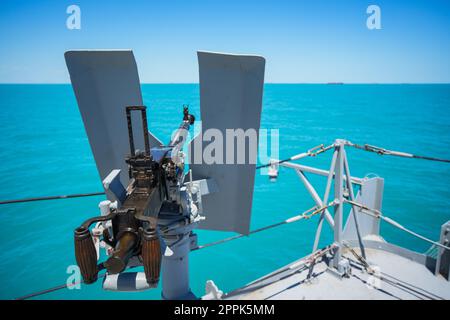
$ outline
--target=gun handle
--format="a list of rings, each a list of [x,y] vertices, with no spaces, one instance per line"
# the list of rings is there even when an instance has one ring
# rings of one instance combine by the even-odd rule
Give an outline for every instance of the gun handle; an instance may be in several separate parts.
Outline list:
[[[152,286],[157,286],[160,277],[161,263],[161,250],[160,241],[157,233],[155,229],[152,228],[148,228],[143,231],[142,244],[142,254],[145,276],[146,274],[147,283]]]
[[[82,227],[76,229],[74,233],[75,251],[76,260],[83,278],[85,284],[90,284],[97,280],[98,271],[97,259],[97,255],[94,243],[89,229]]]

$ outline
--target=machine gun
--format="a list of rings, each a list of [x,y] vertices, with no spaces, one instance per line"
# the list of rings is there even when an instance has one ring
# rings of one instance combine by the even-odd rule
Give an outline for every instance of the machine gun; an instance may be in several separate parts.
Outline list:
[[[191,190],[184,192],[184,197],[179,194],[182,189],[184,177],[184,163],[181,150],[186,140],[189,129],[196,119],[189,112],[188,107],[184,106],[182,123],[168,146],[162,146],[150,149],[147,125],[146,106],[128,106],[126,111],[129,139],[130,153],[125,160],[129,169],[129,183],[125,190],[120,182],[119,177],[120,170],[113,170],[109,176],[104,180],[104,184],[110,192],[114,194],[116,202],[106,201],[100,202],[101,216],[88,219],[74,231],[76,260],[85,284],[96,282],[99,270],[105,268],[108,274],[118,274],[124,271],[134,258],[134,265],[143,264],[146,281],[149,287],[156,287],[159,281],[161,265],[161,252],[160,233],[167,233],[168,224],[158,225],[159,215],[164,212],[169,212],[171,216],[169,220],[171,225],[179,223],[190,224],[198,217],[198,211]],[[135,150],[131,117],[131,111],[141,111],[145,151]],[[109,257],[105,262],[98,264],[98,247],[101,243],[107,250]],[[96,226],[92,231],[88,230],[95,222]]]
[[[185,107],[182,124],[166,147],[153,133],[147,130],[145,109],[141,107],[127,108],[127,122],[123,112],[124,106],[142,106],[143,102],[136,61],[131,50],[72,50],[64,53],[71,81],[98,171],[108,199],[99,203],[101,216],[87,221],[75,231],[76,258],[86,283],[94,282],[100,269],[107,269],[102,286],[107,290],[126,291],[143,290],[156,286],[160,277],[162,284],[162,298],[167,299],[188,299],[194,297],[189,285],[189,255],[192,249],[198,248],[194,228],[249,234],[256,158],[244,142],[242,153],[249,160],[252,153],[255,159],[243,164],[202,161],[210,141],[203,139],[203,133],[214,132],[226,138],[228,130],[243,132],[255,129],[257,138],[260,124],[264,78],[265,60],[262,56],[230,54],[198,51],[201,130],[191,141],[186,141],[188,130],[194,118]],[[141,128],[141,122],[131,116],[132,111],[141,111],[144,136],[138,135],[133,138],[132,127]],[[236,158],[238,151],[233,138],[230,153],[224,148],[224,159]],[[100,263],[100,247],[105,247],[108,257],[104,262]],[[181,150],[186,142],[193,157],[185,156]],[[128,268],[144,265],[144,272],[130,272]],[[189,174],[185,173],[184,162],[189,163]],[[145,151],[135,151],[135,145]]]

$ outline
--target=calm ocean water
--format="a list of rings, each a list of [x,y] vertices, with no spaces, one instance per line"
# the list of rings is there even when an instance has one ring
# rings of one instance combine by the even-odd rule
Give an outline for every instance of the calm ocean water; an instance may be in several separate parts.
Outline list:
[[[344,138],[357,143],[367,143],[401,151],[450,159],[450,85],[299,85],[267,84],[265,88],[261,128],[278,128],[280,132],[280,157],[284,158],[306,150],[321,143],[330,144],[337,138]],[[98,191],[102,189],[72,89],[69,85],[0,85],[0,199],[5,199]],[[97,205],[101,197],[0,205],[0,299],[9,299],[65,283],[67,267],[75,263],[73,248],[73,229],[87,218],[97,214]],[[450,219],[450,165],[442,163],[379,156],[356,150],[348,150],[351,174],[360,177],[374,173],[385,178],[383,210],[385,214],[423,235],[438,240],[441,224]],[[311,251],[317,221],[312,219],[277,228],[218,246],[194,252],[190,255],[191,281],[192,290],[199,295],[204,294],[205,280],[212,279],[224,291],[229,291],[305,255]],[[293,216],[312,206],[313,202],[293,171],[282,169],[277,183],[270,183],[266,177],[257,174],[251,228],[255,229]],[[182,104],[189,104],[194,114],[199,117],[198,85],[142,85],[144,101],[149,108],[149,129],[165,142],[179,123]],[[160,299],[160,289],[137,293],[103,292],[100,281],[79,290],[63,290],[40,297],[47,299]],[[429,248],[427,244],[382,223],[382,233],[388,241],[422,252]],[[230,233],[199,231],[199,243],[205,243],[225,237]],[[315,158],[304,160],[305,164],[328,168],[332,155],[328,153]],[[311,181],[322,194],[325,179],[312,177]],[[331,231],[324,227],[323,246],[331,240]]]

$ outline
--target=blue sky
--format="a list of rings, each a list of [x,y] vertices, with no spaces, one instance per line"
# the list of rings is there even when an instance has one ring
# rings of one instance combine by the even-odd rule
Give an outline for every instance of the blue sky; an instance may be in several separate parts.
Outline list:
[[[370,0],[263,1],[239,1],[233,0],[211,1],[196,0],[144,1],[131,0],[123,1],[43,1],[1,0],[0,5],[0,83],[68,83],[69,79],[63,56],[65,50],[85,48],[130,48],[134,50],[142,83],[198,82],[196,50],[259,54],[266,58],[266,82],[297,83],[330,82],[334,81],[372,83],[405,83],[450,82],[450,0],[398,0],[392,1]],[[67,30],[66,25],[66,8],[74,3],[81,8],[81,30]],[[381,30],[369,30],[366,26],[367,8],[371,3],[381,7]]]

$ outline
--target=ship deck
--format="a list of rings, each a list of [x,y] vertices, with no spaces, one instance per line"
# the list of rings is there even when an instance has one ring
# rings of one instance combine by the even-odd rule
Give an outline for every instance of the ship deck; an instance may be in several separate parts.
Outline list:
[[[387,243],[383,241],[369,241],[365,243],[366,259],[372,269],[372,273],[366,272],[363,262],[359,259],[360,251],[355,245],[354,251],[356,255],[349,249],[343,249],[343,257],[348,259],[351,271],[349,276],[341,277],[328,267],[328,262],[326,257],[319,258],[311,271],[310,264],[305,264],[303,259],[294,262],[241,288],[231,292],[222,298],[227,299],[246,299],[250,300],[273,299],[293,299],[297,300],[308,299],[320,300],[325,299],[339,300],[343,299],[352,300],[409,299],[431,300],[450,299],[450,282],[441,275],[435,276],[429,265],[427,257]]]

